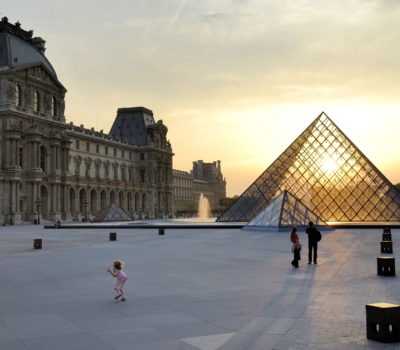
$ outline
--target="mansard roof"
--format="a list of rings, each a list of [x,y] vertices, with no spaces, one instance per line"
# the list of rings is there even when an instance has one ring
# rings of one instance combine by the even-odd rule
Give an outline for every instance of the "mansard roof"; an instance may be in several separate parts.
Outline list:
[[[151,125],[155,124],[155,122],[152,111],[146,108],[142,107],[132,107],[128,108],[118,108],[117,115],[112,126],[109,135],[116,136],[122,138],[133,144],[143,146],[149,144],[147,128]]]
[[[0,69],[11,69],[22,66],[33,64],[42,64],[56,80],[57,78],[56,72],[51,64],[44,54],[45,50],[45,41],[41,38],[37,37],[33,37],[33,30],[27,31],[23,30],[19,22],[13,24],[9,23],[7,17],[3,17],[0,22]]]

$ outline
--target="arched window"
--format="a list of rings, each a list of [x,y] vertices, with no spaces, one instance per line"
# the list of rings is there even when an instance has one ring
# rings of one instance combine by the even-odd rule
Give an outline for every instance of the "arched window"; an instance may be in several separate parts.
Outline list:
[[[15,100],[16,106],[21,106],[22,104],[22,89],[20,85],[18,84],[16,85],[15,96]]]
[[[43,172],[45,172],[46,160],[46,149],[43,145],[41,148],[40,146],[40,168],[41,168]]]
[[[24,155],[23,149],[21,146],[19,149],[18,159],[19,165],[22,169],[23,165],[23,153]]]
[[[34,111],[39,112],[40,110],[40,95],[38,91],[36,89],[34,92]]]
[[[56,116],[57,114],[57,101],[55,97],[53,96],[51,99],[51,110],[52,116]]]

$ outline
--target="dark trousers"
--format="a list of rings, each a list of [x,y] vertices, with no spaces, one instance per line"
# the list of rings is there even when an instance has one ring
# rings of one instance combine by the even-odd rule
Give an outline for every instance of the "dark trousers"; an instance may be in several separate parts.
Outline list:
[[[294,258],[291,263],[294,267],[298,267],[298,261],[301,259],[300,254],[300,249],[295,249],[294,252]]]
[[[314,241],[309,241],[308,244],[308,250],[309,248],[308,257],[309,263],[311,263],[313,261],[315,264],[317,261],[317,256],[318,242]],[[313,254],[313,260],[312,257],[312,252]]]

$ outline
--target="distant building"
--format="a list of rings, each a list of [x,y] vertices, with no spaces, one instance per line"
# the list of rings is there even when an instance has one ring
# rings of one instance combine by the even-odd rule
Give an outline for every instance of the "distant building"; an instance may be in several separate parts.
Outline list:
[[[96,216],[103,209],[115,201],[134,218],[168,217],[172,215],[172,149],[167,137],[167,128],[160,119],[156,122],[151,111],[143,107],[125,108],[118,109],[117,116],[109,134],[68,123],[64,115],[66,90],[59,80],[53,67],[44,54],[45,50],[45,40],[32,36],[33,32],[23,30],[18,22],[14,24],[9,23],[7,18],[3,17],[0,23],[0,224],[14,224],[39,220],[53,221],[60,220],[79,220]]]
[[[221,161],[215,161],[211,163],[206,163],[201,160],[193,161],[193,169],[189,172],[174,169],[172,174],[174,209],[174,213],[178,215],[185,213],[195,213],[197,210],[198,201],[201,193],[205,195],[210,202],[211,208],[214,212],[220,210],[219,200],[226,197],[226,181],[221,171]]]

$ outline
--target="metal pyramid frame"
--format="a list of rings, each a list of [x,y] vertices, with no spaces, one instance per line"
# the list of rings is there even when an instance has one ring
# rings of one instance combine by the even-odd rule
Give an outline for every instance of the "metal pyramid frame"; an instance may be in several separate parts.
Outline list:
[[[269,204],[260,211],[246,226],[259,227],[272,226],[270,227],[297,226],[307,226],[310,221],[317,225],[324,224],[323,220],[322,220],[299,200],[289,192],[285,190]]]
[[[400,222],[400,192],[391,183],[334,123],[325,113],[321,113],[305,130],[249,187],[218,219],[219,222],[248,222],[263,208],[270,203],[283,191],[288,190],[321,218],[324,222],[345,223],[363,222],[367,223]]]

